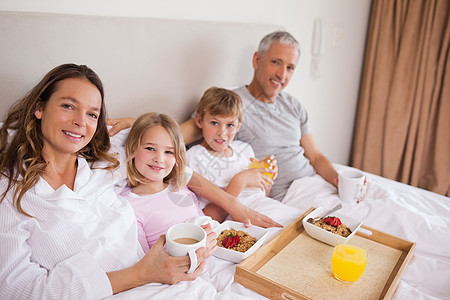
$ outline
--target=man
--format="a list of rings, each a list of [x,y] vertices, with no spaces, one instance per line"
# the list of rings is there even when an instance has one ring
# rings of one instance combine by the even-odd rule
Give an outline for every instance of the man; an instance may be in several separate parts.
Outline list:
[[[330,162],[319,150],[310,130],[307,112],[297,99],[283,91],[289,82],[297,65],[300,54],[299,45],[296,39],[289,32],[277,31],[267,35],[261,40],[258,50],[253,57],[254,76],[249,86],[243,86],[235,90],[241,97],[244,107],[244,114],[240,131],[236,136],[236,139],[249,143],[253,148],[258,159],[266,157],[273,153],[278,164],[278,175],[271,190],[270,197],[281,201],[293,180],[307,176],[312,176],[317,173],[332,185],[337,186],[338,175]],[[201,138],[201,131],[196,125],[193,118],[180,125],[187,145]],[[113,125],[112,134],[123,128],[129,127],[133,119],[126,119],[117,123],[114,119],[108,124]]]
[[[330,183],[336,186],[338,175],[327,158],[320,152],[310,130],[307,112],[297,99],[282,91],[288,84],[295,70],[300,54],[299,45],[295,38],[287,32],[279,31],[267,35],[262,39],[257,52],[253,56],[254,77],[249,85],[233,90],[240,95],[244,106],[244,114],[240,130],[235,139],[249,143],[255,151],[256,157],[260,159],[273,153],[278,163],[278,176],[271,190],[270,197],[281,201],[293,180],[307,176],[312,176],[317,173]],[[180,125],[187,145],[201,136],[193,118]]]

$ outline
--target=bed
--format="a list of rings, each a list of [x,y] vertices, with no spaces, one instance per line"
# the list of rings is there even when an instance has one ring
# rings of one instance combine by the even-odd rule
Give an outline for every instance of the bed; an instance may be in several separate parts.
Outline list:
[[[450,299],[450,199],[444,196],[378,176],[364,171],[368,184],[366,193],[361,203],[353,204],[341,201],[335,188],[317,175],[296,180],[291,186],[282,202],[283,206],[270,202],[248,204],[254,209],[267,215],[286,226],[312,207],[321,207],[330,208],[341,202],[343,206],[341,212],[362,220],[364,225],[411,242],[416,243],[413,257],[402,275],[393,299]],[[152,284],[138,288],[113,296],[112,299],[165,299],[169,298],[208,299],[264,299],[266,298],[233,281],[237,264],[213,257],[209,259],[205,272],[194,282],[182,282],[173,286]],[[120,149],[127,132],[124,132],[113,138],[113,143]],[[333,165],[338,172],[356,169],[351,167],[338,164]],[[269,237],[273,237],[282,230],[271,228]]]
[[[0,89],[2,98],[0,112],[3,117],[11,103],[37,82],[39,77],[58,64],[71,62],[87,64],[97,71],[105,84],[107,104],[110,117],[137,116],[144,111],[158,111],[171,114],[179,121],[183,121],[189,117],[200,94],[211,85],[230,86],[239,85],[251,78],[251,66],[249,62],[255,46],[263,35],[281,27],[266,24],[211,23],[207,22],[79,16],[0,12]],[[344,204],[342,211],[362,220],[365,225],[409,241],[416,243],[415,253],[400,280],[393,299],[450,299],[450,199],[446,197],[371,174],[365,173],[368,179],[367,193],[363,201],[356,205]],[[110,299],[262,299],[264,297],[233,281],[236,264],[213,257],[208,260],[206,270],[195,282],[183,282],[173,285],[150,284],[115,295]],[[318,176],[301,178],[294,182],[288,191],[281,205],[271,202],[256,204],[252,207],[286,226],[311,207],[330,207],[340,201],[335,188]],[[352,168],[335,163],[335,168],[339,171]],[[123,137],[119,136],[112,140],[120,148]],[[270,229],[270,236],[275,236],[281,229]],[[223,42],[223,37],[227,38],[228,43]],[[172,88],[177,81],[177,89]]]
[[[368,188],[364,199],[358,204],[343,203],[342,212],[363,220],[363,224],[375,229],[412,242],[416,243],[414,255],[401,277],[392,299],[450,299],[450,207],[449,198],[424,190],[364,172],[368,180]],[[183,282],[174,286],[160,285],[151,285],[142,287],[113,296],[112,299],[166,299],[170,298],[199,299],[264,299],[266,298],[234,282],[235,264],[213,257],[208,262],[206,270],[195,282]],[[295,181],[291,186],[286,196],[282,202],[286,205],[295,209],[296,213],[301,214],[312,207],[325,207],[330,208],[340,201],[335,188],[317,175],[313,177],[306,177]],[[296,219],[292,214],[286,218],[289,210],[277,209],[269,204],[263,207],[257,207],[258,211],[269,215],[276,220],[282,220],[283,225]],[[341,171],[354,168],[346,166],[335,164],[336,170]],[[279,229],[271,229],[272,236],[278,233]]]

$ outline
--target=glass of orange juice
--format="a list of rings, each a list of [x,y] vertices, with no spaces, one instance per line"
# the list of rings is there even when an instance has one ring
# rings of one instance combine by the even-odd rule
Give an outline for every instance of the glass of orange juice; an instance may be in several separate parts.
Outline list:
[[[332,271],[336,279],[337,279],[343,282],[354,282],[360,279],[364,272],[367,264],[367,260],[368,256],[367,246],[360,243],[344,243],[335,246],[332,256],[331,263]]]
[[[263,161],[254,161],[249,163],[248,169],[259,168],[267,168],[271,169],[269,162]],[[273,179],[274,175],[274,173],[262,173],[264,174],[270,178]]]

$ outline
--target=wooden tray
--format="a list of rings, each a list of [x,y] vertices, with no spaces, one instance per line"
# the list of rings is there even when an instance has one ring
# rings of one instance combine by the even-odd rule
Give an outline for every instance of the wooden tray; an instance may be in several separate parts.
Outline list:
[[[339,299],[389,299],[393,296],[402,273],[412,257],[416,244],[365,226],[360,226],[371,235],[358,231],[353,239],[363,239],[368,246],[368,261],[366,270],[361,279],[354,283],[343,283],[335,279],[331,271],[331,255],[334,248],[312,238],[303,230],[302,219],[316,208],[311,208],[267,243],[236,267],[235,281],[260,294],[271,299],[322,299],[326,298]]]

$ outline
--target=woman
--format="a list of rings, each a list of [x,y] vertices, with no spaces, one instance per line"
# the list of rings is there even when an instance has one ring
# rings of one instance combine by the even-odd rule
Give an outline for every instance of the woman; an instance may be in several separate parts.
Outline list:
[[[54,68],[28,94],[11,108],[0,131],[0,188],[2,192],[0,200],[0,299],[23,298],[56,299],[71,298],[84,299],[103,298],[118,292],[151,282],[174,283],[183,280],[194,280],[202,271],[206,258],[214,252],[215,236],[210,227],[205,228],[208,234],[208,246],[196,251],[201,264],[193,274],[186,274],[190,263],[188,257],[170,257],[163,251],[164,235],[160,238],[152,249],[144,256],[137,239],[136,222],[133,211],[125,199],[115,196],[113,185],[119,178],[113,171],[119,164],[118,160],[109,153],[110,143],[105,121],[106,115],[102,82],[92,70],[85,66],[66,64]]]

